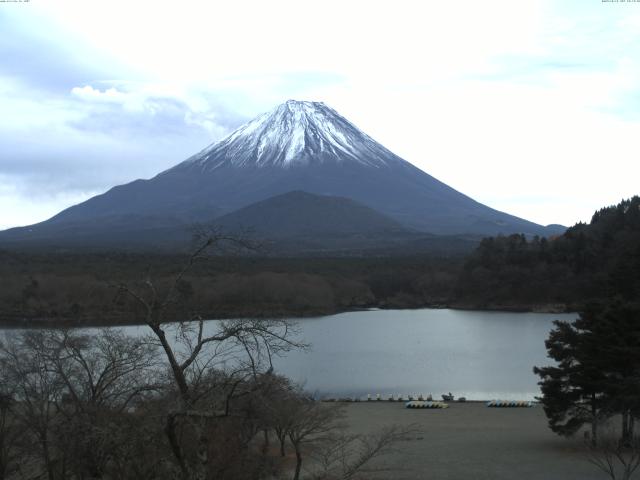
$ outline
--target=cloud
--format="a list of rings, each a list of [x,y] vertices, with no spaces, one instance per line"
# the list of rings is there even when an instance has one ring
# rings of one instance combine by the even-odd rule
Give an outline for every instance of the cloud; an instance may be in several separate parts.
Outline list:
[[[72,124],[77,129],[100,132],[125,138],[140,139],[142,135],[151,136],[169,135],[179,137],[197,134],[208,135],[208,139],[218,138],[232,129],[237,127],[247,119],[227,109],[224,105],[203,97],[196,92],[168,91],[155,85],[131,83],[118,87],[110,87],[100,90],[89,85],[71,88],[71,95],[82,102],[75,108],[84,109],[85,114],[81,120]]]
[[[184,4],[114,0],[109,9],[97,9],[86,1],[60,0],[53,3],[31,2],[27,8],[0,9],[0,112],[0,181],[15,186],[0,196],[0,211],[19,210],[17,198],[24,199],[24,223],[43,219],[56,206],[137,178],[147,178],[187,157],[246,121],[289,98],[325,101],[393,151],[456,188],[492,206],[542,223],[587,221],[594,209],[638,192],[633,180],[638,177],[636,137],[640,136],[640,62],[637,55],[640,14],[637,6],[577,0],[515,3],[509,0],[438,2],[341,2],[329,0],[320,7],[291,0],[269,2],[216,4],[194,1]],[[35,215],[36,198],[42,198],[42,215]]]
[[[58,189],[105,188],[141,177],[148,177],[184,159],[242,123],[245,119],[193,94],[163,93],[153,86],[132,84],[125,88],[109,87],[101,90],[90,85],[71,88],[67,95],[32,97],[30,91],[19,84],[3,82],[0,77],[0,85],[4,85],[4,94],[0,100],[0,108],[6,114],[0,121],[0,141],[6,145],[0,165],[0,173],[18,175],[35,179],[47,176],[58,179],[41,186],[54,191]]]
[[[29,88],[52,93],[60,93],[68,91],[69,86],[104,79],[117,78],[123,75],[130,75],[133,71],[111,55],[103,51],[92,50],[84,40],[51,20],[36,8],[0,8],[0,56],[3,60],[0,66],[0,74],[5,78],[14,80]]]
[[[67,207],[77,204],[101,192],[88,189],[82,191],[66,190],[60,190],[53,192],[37,187],[46,185],[47,178],[40,178],[35,181],[32,177],[26,177],[22,175],[10,175],[0,174],[0,223],[0,230],[17,226],[28,225],[51,217]]]
[[[103,101],[111,103],[118,103],[120,104],[125,103],[126,95],[122,92],[120,92],[114,88],[109,88],[104,91],[100,91],[99,89],[94,89],[91,85],[86,85],[83,87],[74,87],[71,89],[71,93],[82,99],[93,101]]]
[[[0,143],[3,147],[0,158],[0,228],[33,223],[48,218],[62,209],[119,184],[127,183],[137,178],[148,178],[190,156],[241,123],[244,119],[232,112],[227,113],[223,107],[218,108],[205,101],[197,108],[183,99],[144,92],[131,88],[124,92],[111,87],[101,90],[86,86],[65,95],[29,95],[34,91],[15,82],[3,82],[0,76],[3,93],[0,97]]]
[[[106,51],[93,48],[86,40],[50,17],[37,6],[0,10],[0,55],[4,59],[0,66],[0,188],[0,210],[3,214],[0,223],[7,227],[9,212],[17,225],[42,220],[52,214],[52,205],[59,209],[66,202],[75,201],[137,178],[147,178],[184,159],[242,123],[247,118],[230,109],[214,95],[151,82],[135,68],[124,64]],[[36,202],[41,204],[41,213],[37,214]],[[21,210],[25,216],[18,222]]]

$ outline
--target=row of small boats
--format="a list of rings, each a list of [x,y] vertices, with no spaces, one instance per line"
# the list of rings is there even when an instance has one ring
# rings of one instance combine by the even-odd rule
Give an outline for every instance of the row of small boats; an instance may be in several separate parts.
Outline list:
[[[377,393],[374,397],[369,393],[366,398],[366,402],[377,402],[381,401],[394,402],[403,402],[407,408],[441,409],[448,408],[448,403],[455,402],[467,402],[466,397],[460,397],[456,400],[454,395],[449,392],[448,394],[442,394],[442,401],[434,400],[431,395],[425,396],[421,395],[409,395],[405,397],[402,395],[390,395],[386,398]],[[523,400],[509,400],[496,399],[486,402],[486,407],[497,408],[530,408],[534,406],[535,402]],[[326,398],[322,401],[335,402],[359,402],[365,400],[358,397],[343,397],[341,398]]]
[[[499,408],[530,408],[534,406],[533,402],[516,400],[492,400],[486,403],[486,407]],[[411,409],[441,409],[448,408],[448,404],[444,402],[432,401],[409,401],[405,403],[405,407]]]

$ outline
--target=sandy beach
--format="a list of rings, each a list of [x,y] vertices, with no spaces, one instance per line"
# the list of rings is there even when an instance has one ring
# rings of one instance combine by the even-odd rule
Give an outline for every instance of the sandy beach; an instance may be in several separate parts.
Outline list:
[[[487,408],[484,403],[451,403],[449,409],[437,410],[412,410],[404,408],[404,403],[379,401],[346,404],[346,420],[352,433],[368,433],[388,424],[415,425],[424,432],[413,436],[400,443],[396,451],[378,460],[375,465],[389,471],[373,473],[370,478],[454,480],[470,479],[481,480],[517,479],[524,480],[580,480],[602,479],[606,476],[588,462],[582,444],[582,437],[574,439],[565,439],[556,435],[548,429],[543,409],[538,405],[532,408]]]

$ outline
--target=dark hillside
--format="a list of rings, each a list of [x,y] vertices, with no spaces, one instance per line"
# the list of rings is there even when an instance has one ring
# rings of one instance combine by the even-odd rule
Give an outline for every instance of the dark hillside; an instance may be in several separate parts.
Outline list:
[[[465,264],[456,295],[462,304],[484,305],[579,304],[614,296],[629,300],[640,299],[640,197],[636,196],[617,205],[601,209],[594,214],[589,224],[580,223],[568,229],[563,235],[549,239],[535,237],[531,241],[520,235],[501,236],[484,239]]]

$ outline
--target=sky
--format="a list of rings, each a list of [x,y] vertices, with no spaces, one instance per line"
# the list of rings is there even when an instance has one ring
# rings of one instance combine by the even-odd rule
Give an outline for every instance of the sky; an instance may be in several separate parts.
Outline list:
[[[156,175],[216,141],[255,116],[289,99],[325,102],[393,152],[456,189],[489,206],[542,224],[588,222],[595,210],[640,193],[640,1],[567,0],[370,1],[195,1],[165,2],[112,0],[107,2],[29,0],[0,2],[0,229],[36,223],[113,186]]]

